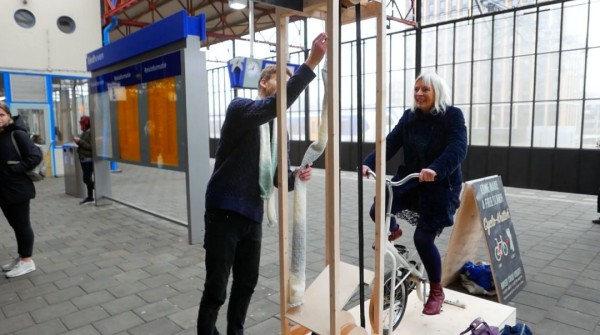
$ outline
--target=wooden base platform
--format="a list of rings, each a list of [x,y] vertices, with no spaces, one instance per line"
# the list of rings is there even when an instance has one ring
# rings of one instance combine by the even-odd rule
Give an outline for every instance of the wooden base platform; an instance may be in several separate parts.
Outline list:
[[[490,325],[502,328],[507,324],[512,325],[516,324],[516,308],[448,289],[444,288],[444,292],[447,300],[460,301],[467,307],[463,308],[448,304],[444,304],[441,315],[431,316],[421,314],[423,307],[422,303],[418,298],[415,292],[411,293],[408,298],[408,306],[402,321],[396,330],[393,335],[404,335],[425,334],[429,335],[440,334],[444,335],[451,334],[458,334],[469,326],[470,322],[476,318],[481,317]],[[355,320],[360,320],[360,311],[358,306],[349,311],[354,315]],[[366,315],[366,328],[368,333],[371,334],[371,328],[368,315]],[[365,311],[368,311],[369,301],[365,302]]]
[[[289,309],[286,315],[288,319],[303,327],[321,335],[326,335],[330,334],[329,325],[330,305],[329,307],[329,267],[326,267],[310,286],[306,289],[302,305],[298,307]],[[358,267],[346,263],[340,262],[340,276],[341,282],[338,287],[338,297],[343,304],[347,303],[357,289],[359,282],[359,271]],[[371,282],[374,274],[370,271],[364,270],[365,282]],[[340,320],[342,324],[352,321],[350,313],[339,315],[345,320]]]

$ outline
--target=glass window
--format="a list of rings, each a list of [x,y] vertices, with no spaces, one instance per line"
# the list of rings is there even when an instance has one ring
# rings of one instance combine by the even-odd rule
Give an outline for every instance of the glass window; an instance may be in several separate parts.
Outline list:
[[[482,104],[478,105],[472,105],[471,136],[471,145],[481,145],[486,146],[488,145],[489,129],[489,124],[490,112],[488,104]]]
[[[513,93],[513,101],[533,101],[533,95],[534,61],[534,56],[523,56],[514,58],[514,70]]]
[[[533,147],[548,147],[553,148],[555,145],[556,119],[556,103],[552,102],[540,102],[535,104],[534,113],[534,126]]]
[[[511,146],[522,147],[529,147],[531,144],[531,129],[533,114],[532,107],[532,103],[515,103],[513,105],[511,133]]]
[[[560,77],[560,99],[581,99],[583,96],[583,83],[585,64],[585,50],[578,50],[574,51],[563,52],[562,55]]]
[[[416,38],[414,34],[415,33],[410,33],[406,35],[406,49],[405,57],[406,59],[405,68],[415,68],[415,58],[416,42]]]
[[[405,83],[403,73],[402,71],[394,70],[390,72],[390,107],[398,107],[402,108],[404,105]]]
[[[437,70],[437,74],[443,79],[448,86],[450,90],[450,98],[452,98],[452,86],[451,86],[453,75],[453,66],[451,65],[445,65],[441,66],[438,66]]]
[[[600,30],[600,20],[596,19],[591,19],[589,24],[588,47],[595,47],[600,46],[600,34],[596,33]],[[590,18],[600,18],[600,2],[595,1],[591,1],[590,6]]]
[[[399,69],[404,69],[404,55],[405,57],[404,40],[403,35],[399,34],[395,34],[390,36],[390,42],[389,44],[391,57],[390,58],[390,70]]]
[[[470,119],[470,106],[468,105],[456,105],[454,106],[458,108],[463,112],[464,120],[465,118],[465,123],[467,130],[467,136],[469,144],[470,144],[470,136],[469,136],[471,132]]]
[[[552,53],[550,54],[542,54],[538,55],[536,70],[536,86],[535,88],[536,92],[535,96],[536,100],[556,100],[558,85],[558,53]]]
[[[456,32],[455,47],[456,51],[455,60],[457,62],[471,61],[472,40],[472,28],[473,26],[470,21],[464,21],[456,24]]]
[[[541,53],[554,51],[558,51],[560,42],[560,34],[561,14],[560,5],[553,5],[549,6],[545,6],[539,13],[538,42],[537,40],[538,49],[538,53]]]
[[[507,57],[512,56],[513,42],[513,28],[514,24],[513,13],[504,14],[495,16],[494,23],[494,43],[493,50],[494,58]]]
[[[535,41],[536,37],[534,33],[536,26],[536,14],[534,10],[530,9],[531,10],[517,12],[516,21],[515,46],[515,56],[533,54],[535,50]]]
[[[89,95],[88,90],[88,80],[84,79],[62,79],[54,78],[52,84],[52,93],[54,109],[54,137],[55,145],[59,146],[72,141],[73,136],[77,136],[80,132],[79,125],[79,118],[83,115],[90,115],[89,110],[88,99]]]
[[[438,64],[452,64],[453,60],[454,48],[454,39],[453,41],[454,31],[452,23],[444,26],[440,26],[438,29],[438,51],[437,55],[438,59]]]
[[[454,79],[454,83],[452,91],[454,96],[453,100],[455,104],[466,104],[470,103],[471,97],[471,63],[462,63],[460,64],[455,64],[455,71],[453,71],[457,74]]]
[[[584,115],[583,136],[582,147],[585,148],[600,148],[600,100],[589,100],[585,102]]]
[[[559,105],[559,112],[557,138],[557,148],[579,148],[580,146],[581,123],[582,111],[582,100],[576,100],[574,101],[562,101]]]
[[[508,146],[509,142],[510,122],[510,104],[492,104],[491,127],[490,146]]]
[[[492,101],[497,102],[510,102],[512,89],[512,62],[510,58],[504,58],[502,59],[497,59],[493,61],[493,74],[492,97]]]
[[[378,54],[377,50],[376,39],[366,39],[363,48],[363,61],[362,61],[365,74],[366,73],[376,73],[377,60],[376,57]],[[348,52],[348,54],[352,55],[356,54],[356,48],[353,48],[354,52]],[[356,69],[356,65],[352,66],[352,70]]]
[[[424,29],[422,32],[422,67],[428,66],[432,66],[436,65],[436,52],[437,54],[436,45],[436,31],[434,27],[429,29]]]
[[[59,30],[65,33],[69,34],[74,32],[76,28],[76,26],[75,22],[71,17],[67,16],[62,16],[58,18],[57,23]]]
[[[600,62],[597,60],[600,59],[600,48],[588,49],[587,66],[586,85],[586,89],[585,93],[587,98],[600,98],[600,78],[598,78],[598,74],[600,74]]]
[[[473,47],[474,51],[474,60],[491,59],[491,41],[492,23],[491,18],[487,17],[475,21],[475,27]]]
[[[415,70],[413,69],[409,69],[405,71],[405,99],[407,108],[411,108],[412,107],[414,102],[413,93],[414,85],[416,76],[415,74]]]
[[[18,9],[14,14],[14,19],[17,24],[18,25],[23,28],[31,28],[35,25],[36,21],[35,15],[31,12],[29,10],[23,9]]]
[[[588,0],[576,0],[564,3],[563,26],[562,49],[565,50],[580,48],[585,48],[587,32]]]
[[[473,103],[484,103],[490,101],[490,71],[491,61],[479,61],[473,63]]]
[[[364,93],[363,102],[365,108],[376,108],[377,98],[376,100],[377,94],[376,89],[377,85],[377,81],[376,74],[365,74],[363,77],[364,81],[363,86]],[[349,97],[344,99],[350,100]],[[367,86],[366,83],[371,83]],[[351,94],[355,95],[353,91]]]

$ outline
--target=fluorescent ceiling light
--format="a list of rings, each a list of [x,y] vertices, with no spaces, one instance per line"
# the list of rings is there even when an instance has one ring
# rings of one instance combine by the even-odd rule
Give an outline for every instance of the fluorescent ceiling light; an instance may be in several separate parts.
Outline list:
[[[247,0],[229,0],[229,4],[230,8],[237,10],[240,10],[246,8],[247,4]]]

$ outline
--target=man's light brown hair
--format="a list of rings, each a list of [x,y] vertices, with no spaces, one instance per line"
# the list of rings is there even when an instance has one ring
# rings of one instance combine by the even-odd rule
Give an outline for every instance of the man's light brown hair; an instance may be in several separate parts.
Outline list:
[[[277,67],[274,65],[267,65],[262,71],[258,81],[258,87],[259,95],[263,96],[262,95],[264,88],[260,85],[261,81],[265,80],[267,81],[271,79],[271,77],[277,73]],[[287,66],[286,68],[286,74],[290,77],[293,75],[291,71]]]

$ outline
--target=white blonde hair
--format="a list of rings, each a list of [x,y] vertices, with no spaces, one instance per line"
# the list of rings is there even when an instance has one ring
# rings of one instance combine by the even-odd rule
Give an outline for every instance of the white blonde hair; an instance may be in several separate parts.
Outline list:
[[[434,106],[431,114],[445,113],[446,107],[451,105],[450,90],[445,82],[439,75],[434,72],[427,72],[419,75],[415,80],[415,86],[417,81],[422,80],[425,84],[433,89],[434,95]],[[414,94],[413,96],[413,112],[416,108],[416,104],[414,100]]]

